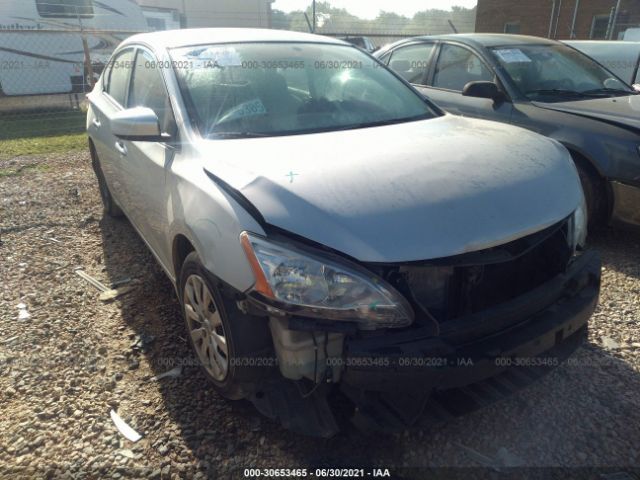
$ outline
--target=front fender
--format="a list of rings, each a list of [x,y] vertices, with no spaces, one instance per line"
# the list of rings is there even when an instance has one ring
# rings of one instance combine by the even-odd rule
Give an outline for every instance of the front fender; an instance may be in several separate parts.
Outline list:
[[[191,242],[207,270],[239,291],[245,291],[252,287],[255,281],[253,272],[239,241],[240,234],[245,230],[264,235],[264,231],[260,225],[238,202],[216,185],[203,173],[194,184],[178,176],[176,184],[170,193],[169,206],[169,239],[172,245],[178,235],[183,235]]]

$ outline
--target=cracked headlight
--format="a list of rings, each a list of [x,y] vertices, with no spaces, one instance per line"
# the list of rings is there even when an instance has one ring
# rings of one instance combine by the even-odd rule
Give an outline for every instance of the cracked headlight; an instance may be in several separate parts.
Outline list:
[[[339,257],[324,253],[316,253],[293,245],[277,243],[244,231],[239,237],[256,277],[253,291],[277,308],[298,315],[332,320],[356,322],[361,329],[371,329],[408,326],[413,320],[413,312],[406,300],[388,284],[369,271]]]

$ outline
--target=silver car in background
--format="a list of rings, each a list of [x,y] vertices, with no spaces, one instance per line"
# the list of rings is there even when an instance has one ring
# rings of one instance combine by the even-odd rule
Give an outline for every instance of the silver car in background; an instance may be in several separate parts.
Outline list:
[[[640,91],[640,42],[636,41],[588,41],[568,40],[563,42],[587,55],[609,70],[622,80],[631,85],[638,91]]]
[[[508,375],[512,358],[567,355],[579,344],[597,302],[600,283],[600,262],[596,253],[584,250],[586,228],[584,198],[577,172],[566,149],[557,142],[509,125],[446,115],[395,74],[359,48],[332,38],[272,30],[213,29],[158,32],[134,36],[120,45],[91,95],[87,121],[91,155],[106,213],[115,217],[125,213],[176,287],[192,347],[215,388],[229,399],[249,398],[260,411],[294,431],[328,437],[338,430],[328,399],[331,392],[344,394],[352,406],[357,425],[392,431],[413,424],[425,413],[427,399],[439,400],[451,411],[455,403],[442,401],[443,393]]]

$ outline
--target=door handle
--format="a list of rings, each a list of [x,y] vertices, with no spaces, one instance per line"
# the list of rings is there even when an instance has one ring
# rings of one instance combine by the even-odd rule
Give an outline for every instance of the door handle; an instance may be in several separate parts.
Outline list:
[[[100,128],[101,124],[101,122],[96,118],[95,117],[92,121],[93,125],[97,128]]]
[[[122,156],[126,156],[127,154],[127,149],[125,145],[121,142],[120,141],[116,141],[115,143],[115,147]]]

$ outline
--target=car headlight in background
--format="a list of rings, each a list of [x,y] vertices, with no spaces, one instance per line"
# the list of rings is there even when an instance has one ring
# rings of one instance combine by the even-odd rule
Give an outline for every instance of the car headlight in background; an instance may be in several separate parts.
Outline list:
[[[570,221],[570,241],[574,251],[585,246],[586,242],[588,227],[588,220],[586,202],[583,195],[580,205],[574,212]]]
[[[360,328],[368,330],[380,328],[405,327],[413,322],[413,313],[411,307],[403,297],[384,281],[362,267],[328,255],[316,254],[291,245],[279,244],[253,234],[243,232],[240,237],[241,242],[256,277],[256,282],[253,291],[281,306],[286,311],[304,316],[334,320],[356,322]]]

